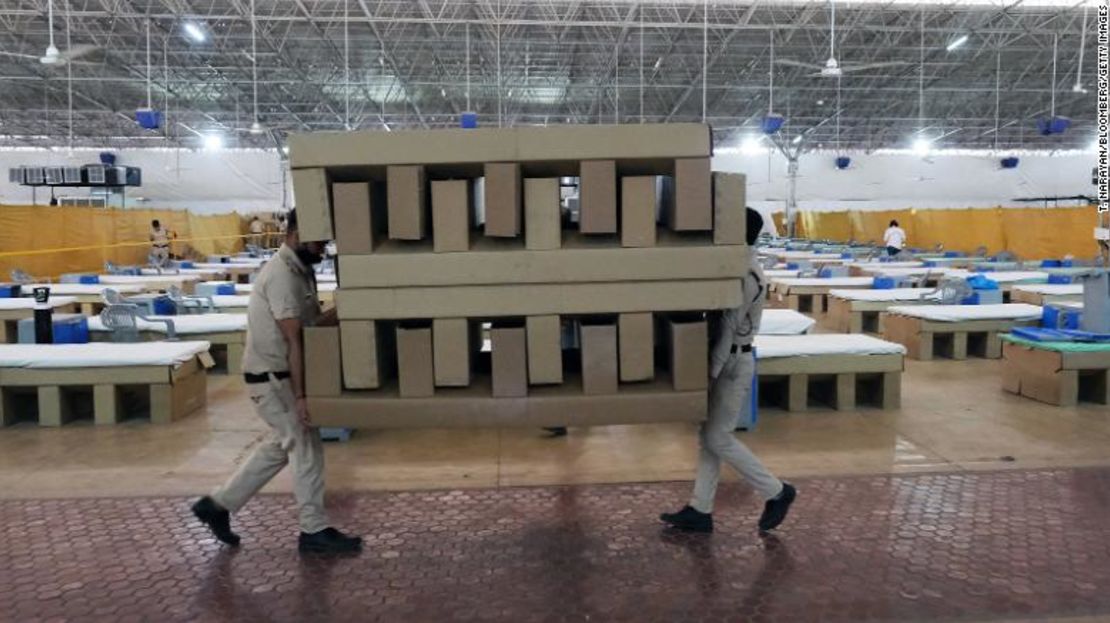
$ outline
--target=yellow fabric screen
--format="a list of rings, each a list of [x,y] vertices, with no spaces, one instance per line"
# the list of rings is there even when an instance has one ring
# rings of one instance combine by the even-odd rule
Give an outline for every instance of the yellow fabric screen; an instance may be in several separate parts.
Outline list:
[[[7,280],[12,268],[21,268],[34,276],[53,277],[69,272],[100,271],[105,261],[128,265],[145,263],[149,250],[148,240],[151,220],[158,219],[182,241],[173,245],[174,254],[186,256],[232,253],[243,249],[242,236],[247,230],[239,214],[197,215],[186,211],[149,209],[131,210],[74,207],[0,206],[0,281]],[[42,253],[37,252],[53,249],[70,249],[74,247],[94,247],[98,248]]]

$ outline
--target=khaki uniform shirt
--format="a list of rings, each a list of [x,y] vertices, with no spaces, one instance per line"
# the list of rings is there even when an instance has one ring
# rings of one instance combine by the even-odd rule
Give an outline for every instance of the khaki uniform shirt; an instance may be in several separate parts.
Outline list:
[[[314,325],[320,313],[315,278],[313,269],[304,265],[291,248],[283,244],[275,256],[263,266],[254,283],[248,305],[248,328],[243,363],[243,372],[252,373],[280,372],[288,371],[288,346],[278,325],[278,320],[299,319],[306,326]]]
[[[169,232],[164,228],[159,228],[155,229],[152,227],[150,237],[153,247],[160,248],[168,247],[170,242]]]
[[[741,280],[742,298],[741,306],[733,309],[724,310],[718,323],[711,352],[711,376],[715,378],[728,360],[734,344],[738,347],[752,344],[755,336],[759,331],[767,284],[754,247],[751,247],[750,270]]]
[[[249,230],[251,234],[260,234],[264,233],[264,224],[260,220],[256,220],[251,222],[249,226]]]

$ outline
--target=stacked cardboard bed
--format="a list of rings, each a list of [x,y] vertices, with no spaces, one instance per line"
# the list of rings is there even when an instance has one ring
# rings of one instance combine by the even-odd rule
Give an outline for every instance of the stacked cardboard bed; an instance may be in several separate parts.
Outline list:
[[[740,305],[739,279],[749,266],[744,227],[744,176],[710,173],[710,128],[697,124],[299,134],[290,140],[294,188],[302,238],[337,241],[339,285],[335,295],[340,324],[306,331],[306,389],[314,419],[322,425],[359,427],[476,426],[521,426],[632,423],[703,419],[706,409],[708,311]],[[578,197],[568,190],[567,178],[578,178]]]

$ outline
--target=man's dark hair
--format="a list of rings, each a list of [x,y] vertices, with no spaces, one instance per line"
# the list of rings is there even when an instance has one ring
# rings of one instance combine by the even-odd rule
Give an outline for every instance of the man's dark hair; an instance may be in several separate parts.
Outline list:
[[[747,206],[746,211],[746,240],[748,245],[754,245],[758,239],[764,224],[764,220],[761,214],[757,211]]]
[[[298,227],[296,214],[295,209],[288,211],[286,218],[286,231],[289,232],[297,231]]]
[[[159,228],[160,226],[160,222],[158,219],[154,219],[151,224],[153,228]]]
[[[891,220],[890,223],[890,227],[898,227],[899,225],[897,221],[898,220]]]

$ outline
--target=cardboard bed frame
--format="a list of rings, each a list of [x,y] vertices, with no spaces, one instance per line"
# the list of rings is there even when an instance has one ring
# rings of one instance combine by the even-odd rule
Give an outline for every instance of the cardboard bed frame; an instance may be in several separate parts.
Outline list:
[[[939,355],[956,360],[965,360],[970,355],[988,359],[999,359],[1002,355],[1002,345],[1000,334],[1008,332],[1017,326],[1036,326],[1041,320],[972,320],[952,322],[937,322],[883,311],[883,339],[899,343],[906,347],[908,357],[917,360],[928,361]]]
[[[1002,347],[1004,364],[1003,387],[1005,391],[1046,403],[1061,406],[1074,406],[1083,401],[1106,405],[1110,403],[1110,352],[1060,352],[1007,342]]]
[[[789,411],[804,411],[817,402],[827,404],[838,410],[853,410],[860,404],[868,404],[884,409],[898,409],[901,403],[901,379],[905,359],[899,354],[864,355],[850,354],[835,354],[776,358],[757,361],[760,397],[774,395],[773,386],[785,384],[783,407]]]

